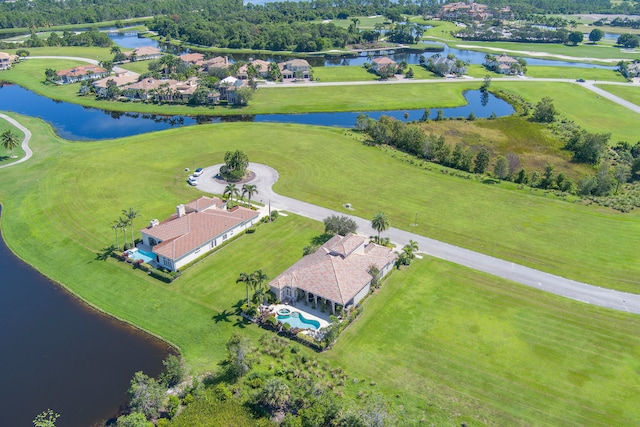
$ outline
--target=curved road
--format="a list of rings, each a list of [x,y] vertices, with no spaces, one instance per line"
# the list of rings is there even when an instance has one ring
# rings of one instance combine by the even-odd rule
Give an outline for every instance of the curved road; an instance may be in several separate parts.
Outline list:
[[[640,314],[640,295],[627,293],[595,286],[561,277],[503,260],[395,228],[391,228],[384,233],[393,242],[401,246],[412,240],[417,242],[423,253],[541,290],[586,303],[621,311]],[[257,186],[259,192],[254,200],[270,204],[272,208],[286,211],[319,221],[331,215],[346,215],[342,212],[335,211],[277,194],[273,191],[272,186],[279,178],[278,171],[266,165],[250,162],[249,169],[257,174],[251,183]],[[206,192],[217,194],[223,194],[225,185],[217,182],[214,178],[222,164],[206,167],[203,173],[198,179],[198,188]],[[375,232],[371,227],[371,221],[348,214],[348,216],[356,222],[360,233],[374,236]]]
[[[5,168],[19,164],[28,160],[32,157],[33,153],[28,144],[32,135],[30,131],[14,119],[4,114],[0,113],[0,118],[4,119],[23,132],[25,136],[22,142],[21,147],[25,152],[25,156],[21,159],[6,165],[0,166],[0,169]]]

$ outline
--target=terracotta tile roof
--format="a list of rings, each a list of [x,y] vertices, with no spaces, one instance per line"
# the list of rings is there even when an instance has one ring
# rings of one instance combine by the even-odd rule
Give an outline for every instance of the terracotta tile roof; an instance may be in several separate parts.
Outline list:
[[[219,199],[202,197],[189,203],[185,207],[185,214],[179,217],[175,214],[158,225],[145,228],[140,231],[162,242],[153,247],[153,252],[171,259],[176,260],[235,227],[241,223],[258,217],[258,212],[242,207],[237,207],[228,211],[216,208]]]
[[[204,55],[199,53],[188,53],[186,54],[180,55],[180,57],[179,57],[182,61],[191,63],[196,64],[201,64],[204,59]]]
[[[391,249],[371,243],[366,244],[367,238],[350,234],[345,237],[335,236],[326,243],[314,253],[304,257],[276,278],[270,282],[270,286],[281,289],[287,286],[300,289],[314,294],[339,304],[344,305],[354,298],[372,279],[368,271],[370,266],[374,265],[381,270],[391,262],[395,260],[397,256]]]
[[[10,60],[11,56],[8,54],[4,52],[0,52],[0,60],[2,59],[6,60]]]
[[[507,63],[509,64],[518,62],[518,60],[505,54],[498,56],[496,59],[497,62],[502,63]]]
[[[217,57],[212,58],[202,62],[202,65],[208,68],[226,68],[230,66],[230,61],[229,63],[228,57],[217,56]]]
[[[59,76],[82,76],[92,74],[106,73],[106,69],[103,68],[96,65],[83,65],[81,66],[77,66],[71,69],[60,70],[56,74]]]
[[[118,87],[135,82],[137,81],[138,77],[137,75],[128,73],[121,74],[117,74],[114,76],[109,76],[102,79],[98,80],[93,83],[93,86],[97,88],[107,88],[107,82],[111,80],[115,82]]]
[[[220,198],[214,197],[201,196],[201,197],[189,203],[185,204],[188,212],[189,210],[196,211],[200,211],[211,208],[221,208],[224,206],[224,202]]]
[[[154,89],[158,89],[160,87],[165,85],[170,86],[179,83],[177,80],[169,79],[160,79],[146,78],[140,81],[126,86],[127,89],[141,89],[146,91]]]
[[[373,62],[378,65],[395,65],[396,63],[395,61],[388,57],[378,57],[373,59]]]
[[[130,52],[127,52],[126,55],[129,56],[134,52],[135,52],[136,56],[142,57],[145,56],[149,56],[158,55],[162,53],[161,50],[155,47],[149,46],[142,46],[144,47],[139,47]]]

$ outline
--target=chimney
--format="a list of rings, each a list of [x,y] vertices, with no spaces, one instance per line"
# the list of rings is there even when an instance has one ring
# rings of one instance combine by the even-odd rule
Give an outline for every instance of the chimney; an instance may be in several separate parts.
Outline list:
[[[182,204],[178,205],[177,205],[176,209],[178,218],[182,217],[186,214],[186,210],[184,205]]]
[[[152,228],[158,225],[159,225],[159,223],[158,219],[153,219],[150,221],[149,228]]]

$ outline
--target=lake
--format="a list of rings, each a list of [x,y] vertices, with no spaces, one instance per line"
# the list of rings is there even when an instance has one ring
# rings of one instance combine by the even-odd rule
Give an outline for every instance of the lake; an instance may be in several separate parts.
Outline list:
[[[384,114],[405,121],[405,114],[409,114],[408,120],[418,120],[422,117],[424,110],[390,110],[328,113],[274,114],[198,117],[149,115],[149,114],[112,112],[49,99],[16,85],[0,85],[0,109],[41,118],[50,123],[58,135],[69,140],[92,140],[118,138],[167,129],[173,127],[186,126],[202,123],[215,123],[235,121],[291,123],[343,127],[353,127],[358,115],[364,113],[373,118],[377,118]],[[460,107],[442,108],[445,117],[467,117],[472,110],[478,118],[485,118],[494,114],[499,117],[513,114],[514,110],[510,104],[489,93],[486,105],[482,105],[480,90],[472,90],[464,93],[469,104]],[[438,110],[434,107],[431,111],[431,118],[435,118]]]
[[[2,276],[0,283],[0,342],[2,346],[0,353],[0,364],[3,368],[0,378],[0,425],[13,427],[30,426],[35,415],[49,408],[61,414],[57,427],[89,426],[116,416],[126,406],[128,398],[126,394],[133,373],[141,370],[152,376],[157,376],[163,368],[162,362],[170,350],[166,344],[119,321],[96,312],[13,255],[0,237],[0,269]]]

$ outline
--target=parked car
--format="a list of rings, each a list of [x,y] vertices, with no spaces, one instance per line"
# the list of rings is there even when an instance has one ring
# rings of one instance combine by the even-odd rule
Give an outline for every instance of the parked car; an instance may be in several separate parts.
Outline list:
[[[195,177],[199,177],[203,172],[203,168],[198,168],[194,171],[193,176]]]
[[[196,186],[197,184],[197,180],[195,176],[189,176],[188,181],[189,184],[193,186]]]

